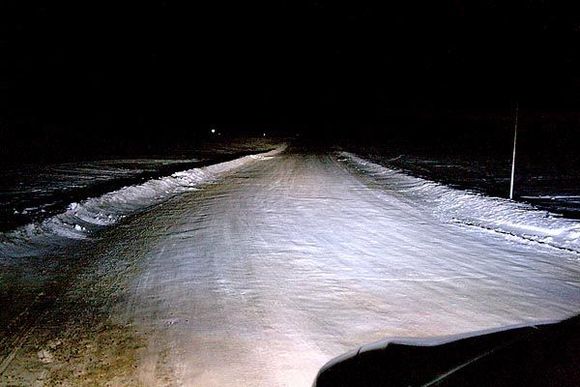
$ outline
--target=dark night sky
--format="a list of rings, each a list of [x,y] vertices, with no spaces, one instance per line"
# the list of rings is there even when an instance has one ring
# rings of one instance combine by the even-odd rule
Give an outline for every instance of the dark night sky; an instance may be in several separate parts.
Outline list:
[[[66,138],[129,137],[138,132],[144,141],[172,138],[206,130],[211,125],[234,127],[298,127],[313,131],[320,127],[340,129],[352,125],[371,126],[387,132],[389,117],[456,110],[482,112],[509,110],[516,98],[529,110],[576,111],[580,102],[580,13],[563,3],[536,0],[516,1],[424,1],[374,2],[300,1],[228,2],[214,1],[201,7],[194,2],[167,2],[37,2],[5,1],[0,7],[0,129],[4,145],[31,139],[35,142]]]

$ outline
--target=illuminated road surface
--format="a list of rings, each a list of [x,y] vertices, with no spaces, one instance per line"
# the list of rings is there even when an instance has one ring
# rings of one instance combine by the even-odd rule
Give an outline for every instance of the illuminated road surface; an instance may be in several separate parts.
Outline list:
[[[402,193],[374,183],[371,178],[352,169],[332,155],[288,151],[280,155],[253,162],[201,190],[179,196],[131,220],[111,232],[93,253],[104,263],[110,256],[130,260],[132,269],[118,274],[129,285],[116,289],[109,319],[133,326],[143,343],[137,354],[135,379],[147,384],[177,384],[203,386],[310,386],[319,368],[329,359],[366,343],[393,336],[430,336],[457,333],[518,323],[562,318],[580,311],[580,265],[576,255],[441,221]]]

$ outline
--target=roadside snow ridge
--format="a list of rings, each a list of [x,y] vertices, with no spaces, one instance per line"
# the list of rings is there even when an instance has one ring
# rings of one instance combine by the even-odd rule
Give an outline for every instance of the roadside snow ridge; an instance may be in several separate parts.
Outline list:
[[[460,223],[469,226],[505,234],[509,237],[517,237],[530,241],[545,244],[555,248],[566,250],[580,254],[580,222],[538,209],[532,205],[503,198],[486,196],[472,191],[456,189],[425,179],[408,175],[398,170],[373,163],[349,152],[339,152],[340,159],[378,180],[390,189],[403,195],[408,199],[419,205],[423,206],[443,221]]]
[[[0,259],[4,258],[37,255],[42,252],[61,245],[66,241],[86,239],[91,233],[103,227],[112,225],[127,216],[161,203],[176,195],[197,189],[201,184],[210,182],[220,177],[224,174],[249,163],[272,157],[280,153],[286,149],[286,145],[282,145],[269,152],[246,156],[236,159],[199,168],[195,168],[178,172],[166,177],[150,180],[142,184],[127,186],[115,191],[110,192],[98,197],[89,198],[81,202],[70,203],[66,211],[37,223],[32,223],[12,231],[0,234]]]

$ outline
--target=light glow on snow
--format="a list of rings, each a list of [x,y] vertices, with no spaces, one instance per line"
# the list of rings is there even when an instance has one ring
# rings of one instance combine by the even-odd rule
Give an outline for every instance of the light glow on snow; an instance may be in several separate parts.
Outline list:
[[[44,223],[41,235],[53,241],[61,230],[64,238],[89,236],[92,228],[115,223],[118,217],[149,209],[108,230],[105,239],[85,242],[96,249],[68,250],[71,255],[82,254],[83,262],[95,262],[94,272],[82,273],[67,295],[86,298],[84,278],[94,276],[93,284],[112,284],[110,288],[89,294],[105,299],[108,310],[103,311],[115,326],[130,327],[144,342],[134,372],[145,381],[210,386],[309,386],[321,366],[336,356],[364,345],[390,338],[442,336],[564,318],[580,310],[580,265],[577,255],[559,244],[573,240],[575,223],[548,216],[528,206],[453,189],[371,164],[351,154],[325,154],[280,150],[188,171],[71,205],[66,212]],[[552,247],[538,242],[543,238],[553,238]],[[162,371],[150,366],[163,359]]]
[[[334,357],[365,344],[392,337],[432,337],[562,318],[577,312],[580,307],[580,264],[566,251],[522,243],[522,238],[506,239],[504,235],[448,221],[432,208],[449,189],[385,170],[386,181],[367,171],[328,155],[288,152],[264,159],[220,181],[208,194],[191,194],[141,219],[131,229],[147,226],[150,233],[162,235],[138,259],[148,264],[145,272],[134,283],[126,302],[122,302],[113,314],[138,323],[145,337],[151,339],[143,370],[165,349],[177,380],[193,384],[216,386],[244,385],[263,386],[310,385],[320,367]],[[135,244],[147,243],[149,239],[136,234]]]
[[[202,184],[216,180],[222,175],[256,160],[262,159],[282,152],[287,146],[283,145],[274,150],[256,155],[250,155],[229,161],[175,173],[170,176],[148,181],[139,185],[128,186],[95,198],[90,198],[80,203],[71,203],[65,212],[49,218],[39,223],[33,223],[7,233],[0,233],[0,257],[7,257],[28,256],[32,254],[37,254],[61,245],[70,239],[75,240],[86,239],[90,233],[104,226],[111,226],[127,216],[161,203],[176,195],[197,189]]]
[[[372,176],[386,186],[412,199],[415,203],[445,222],[462,223],[466,225],[521,238],[529,241],[547,244],[553,247],[574,251],[580,253],[580,222],[570,219],[563,218],[545,211],[537,209],[531,205],[501,198],[491,197],[468,191],[451,188],[438,183],[420,178],[410,176],[399,171],[379,165],[363,159],[351,153],[343,152],[340,155],[344,161]]]

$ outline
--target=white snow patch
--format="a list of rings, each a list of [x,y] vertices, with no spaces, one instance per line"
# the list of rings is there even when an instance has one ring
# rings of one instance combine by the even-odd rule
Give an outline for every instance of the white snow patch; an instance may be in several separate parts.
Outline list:
[[[410,176],[398,170],[373,163],[348,152],[340,152],[340,161],[346,161],[356,168],[383,182],[391,194],[402,194],[406,199],[423,206],[443,221],[462,223],[491,230],[560,248],[580,253],[580,222],[541,210],[529,204],[502,198],[485,196],[471,191],[456,189],[426,179]]]
[[[235,169],[254,161],[272,157],[286,150],[286,145],[282,145],[271,151],[255,155],[250,155],[229,161],[207,166],[174,173],[170,176],[151,180],[139,185],[127,186],[115,191],[110,192],[98,197],[87,199],[79,203],[75,202],[69,204],[66,211],[37,223],[32,223],[9,232],[0,234],[0,257],[12,257],[37,255],[43,251],[58,247],[68,240],[86,239],[90,233],[102,227],[114,224],[128,215],[139,212],[165,201],[179,194],[194,190],[201,184],[210,182]]]

